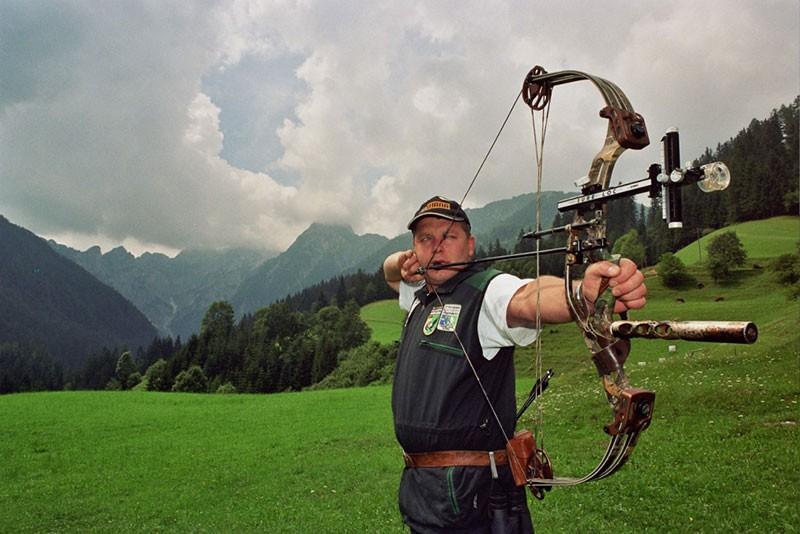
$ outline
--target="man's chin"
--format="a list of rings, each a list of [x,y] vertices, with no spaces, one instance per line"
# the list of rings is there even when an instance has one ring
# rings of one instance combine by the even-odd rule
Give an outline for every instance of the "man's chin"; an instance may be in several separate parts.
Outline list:
[[[440,285],[448,280],[454,276],[459,272],[460,268],[456,267],[450,267],[452,268],[440,269],[434,270],[432,269],[428,271],[428,279],[429,283],[433,283],[435,285]]]

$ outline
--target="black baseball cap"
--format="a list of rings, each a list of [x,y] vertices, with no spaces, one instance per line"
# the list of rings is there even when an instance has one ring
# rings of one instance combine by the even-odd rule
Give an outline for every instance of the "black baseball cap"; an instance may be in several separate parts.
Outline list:
[[[457,222],[464,222],[471,230],[471,226],[468,217],[458,202],[438,196],[434,196],[422,204],[408,224],[407,228],[413,231],[413,227],[419,219],[430,216],[437,217]]]

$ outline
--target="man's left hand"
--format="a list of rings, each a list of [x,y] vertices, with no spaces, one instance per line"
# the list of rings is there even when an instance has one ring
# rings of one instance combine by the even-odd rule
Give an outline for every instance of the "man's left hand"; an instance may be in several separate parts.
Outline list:
[[[608,286],[616,300],[614,309],[614,313],[621,313],[630,309],[641,309],[646,303],[647,288],[644,282],[644,276],[633,261],[622,257],[618,265],[608,261],[602,261],[591,264],[586,270],[583,279],[582,291],[587,301],[594,302],[598,297],[598,293]]]

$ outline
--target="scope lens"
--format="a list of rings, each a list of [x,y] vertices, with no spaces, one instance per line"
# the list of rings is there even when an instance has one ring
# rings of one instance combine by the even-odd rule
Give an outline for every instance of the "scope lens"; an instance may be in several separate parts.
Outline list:
[[[712,192],[721,191],[725,189],[729,186],[731,178],[729,169],[723,162],[714,162],[700,166],[704,173],[705,178],[697,182],[698,187],[704,192]]]

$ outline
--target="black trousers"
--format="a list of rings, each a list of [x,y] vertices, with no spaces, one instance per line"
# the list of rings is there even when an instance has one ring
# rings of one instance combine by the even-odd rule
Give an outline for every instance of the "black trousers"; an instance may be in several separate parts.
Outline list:
[[[400,491],[400,510],[404,521],[414,534],[532,534],[534,530],[527,504],[526,487],[516,487],[507,466],[499,466],[499,479],[492,479],[489,467],[405,468],[401,482]]]

